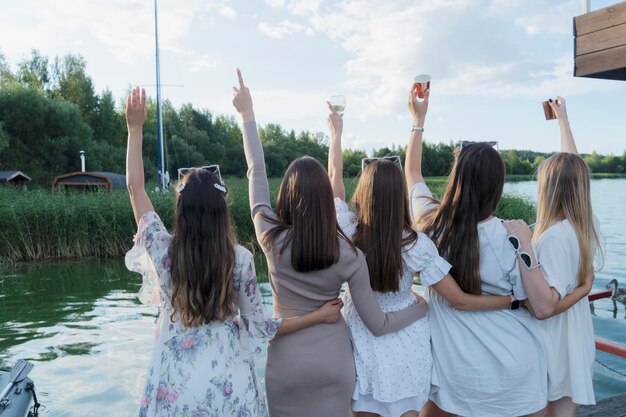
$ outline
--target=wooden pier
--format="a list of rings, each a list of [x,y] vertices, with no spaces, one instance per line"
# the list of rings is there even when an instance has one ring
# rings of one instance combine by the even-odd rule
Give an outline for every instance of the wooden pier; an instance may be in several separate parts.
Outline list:
[[[626,393],[622,393],[617,395],[600,400],[595,406],[579,406],[577,409],[576,417],[626,417]]]

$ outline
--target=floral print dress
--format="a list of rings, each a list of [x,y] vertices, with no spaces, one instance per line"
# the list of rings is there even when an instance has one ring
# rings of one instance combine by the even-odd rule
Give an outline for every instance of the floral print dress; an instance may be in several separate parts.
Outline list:
[[[139,295],[141,302],[161,307],[156,330],[153,351],[139,413],[140,417],[166,416],[215,417],[219,416],[254,417],[268,415],[264,392],[261,391],[255,370],[255,357],[261,353],[261,344],[272,338],[278,330],[282,319],[272,319],[263,306],[260,292],[258,288],[252,254],[241,246],[235,245],[236,261],[234,283],[239,303],[239,315],[224,322],[214,322],[191,328],[184,327],[177,315],[172,322],[170,267],[171,262],[168,256],[168,248],[172,238],[155,212],[148,212],[140,219],[134,247],[126,254],[126,265],[132,271],[142,273],[144,283]]]

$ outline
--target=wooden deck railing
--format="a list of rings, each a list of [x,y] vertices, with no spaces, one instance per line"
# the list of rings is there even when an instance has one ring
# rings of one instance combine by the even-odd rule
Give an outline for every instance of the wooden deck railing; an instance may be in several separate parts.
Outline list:
[[[597,349],[626,359],[626,346],[600,338],[596,338],[595,344]],[[601,291],[589,294],[588,297],[589,301],[592,301],[605,298],[610,298],[612,295],[612,291],[608,290],[604,291]]]

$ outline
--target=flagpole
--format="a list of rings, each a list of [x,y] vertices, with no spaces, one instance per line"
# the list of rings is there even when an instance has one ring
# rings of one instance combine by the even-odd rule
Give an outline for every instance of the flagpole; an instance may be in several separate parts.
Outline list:
[[[156,104],[157,108],[157,124],[158,166],[158,170],[161,174],[161,182],[160,187],[162,192],[165,192],[166,188],[165,177],[164,150],[163,124],[162,115],[161,97],[160,66],[159,48],[158,39],[158,25],[157,4],[157,0],[154,0],[155,20],[155,33],[156,67],[156,88],[157,100]]]

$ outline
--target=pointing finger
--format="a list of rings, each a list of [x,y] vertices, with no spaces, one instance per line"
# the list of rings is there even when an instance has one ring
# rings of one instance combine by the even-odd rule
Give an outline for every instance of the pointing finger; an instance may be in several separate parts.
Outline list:
[[[245,87],[241,71],[238,67],[237,69],[237,73],[240,87],[242,89]]]

